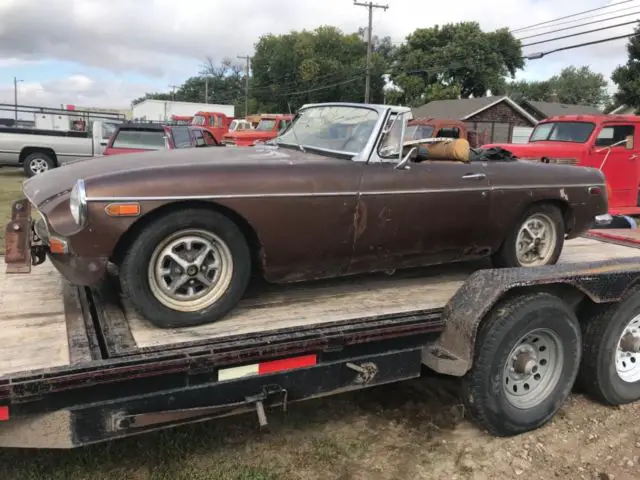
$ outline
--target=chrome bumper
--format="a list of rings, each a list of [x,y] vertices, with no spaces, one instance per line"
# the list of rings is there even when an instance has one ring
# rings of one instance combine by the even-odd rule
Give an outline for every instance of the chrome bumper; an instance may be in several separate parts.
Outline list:
[[[595,225],[600,226],[608,225],[612,222],[613,218],[610,214],[606,213],[608,214],[599,215],[595,217]]]

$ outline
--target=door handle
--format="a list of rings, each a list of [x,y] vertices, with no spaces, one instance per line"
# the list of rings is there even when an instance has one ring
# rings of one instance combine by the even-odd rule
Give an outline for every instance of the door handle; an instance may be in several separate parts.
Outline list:
[[[486,177],[486,175],[482,173],[469,173],[471,174],[466,174],[462,176],[462,179],[471,180],[478,180],[485,179]]]

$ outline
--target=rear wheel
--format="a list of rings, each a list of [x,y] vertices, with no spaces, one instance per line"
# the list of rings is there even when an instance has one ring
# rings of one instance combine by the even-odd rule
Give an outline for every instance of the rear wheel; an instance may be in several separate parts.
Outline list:
[[[581,334],[579,324],[572,310],[560,298],[544,293],[516,297],[497,305],[482,324],[477,337],[473,366],[463,379],[463,396],[466,407],[477,423],[494,435],[503,436],[515,435],[536,429],[549,421],[569,396],[577,374],[581,355]]]
[[[527,210],[519,222],[509,231],[500,248],[493,256],[493,262],[496,267],[530,267],[556,264],[563,249],[565,232],[564,221],[560,210],[552,204],[537,204]]]
[[[138,312],[155,325],[165,328],[186,327],[212,322],[220,319],[235,307],[246,289],[251,273],[250,251],[241,230],[228,218],[217,212],[195,209],[186,211],[174,212],[157,219],[145,228],[134,242],[121,265],[120,280],[123,291]]]
[[[55,168],[55,163],[48,153],[40,152],[35,152],[28,155],[25,159],[23,164],[24,172],[27,177],[32,177],[52,169]]]
[[[591,306],[586,313],[583,323],[584,348],[579,383],[586,393],[602,403],[613,405],[629,403],[640,399],[640,286],[631,290],[624,301],[611,304]]]

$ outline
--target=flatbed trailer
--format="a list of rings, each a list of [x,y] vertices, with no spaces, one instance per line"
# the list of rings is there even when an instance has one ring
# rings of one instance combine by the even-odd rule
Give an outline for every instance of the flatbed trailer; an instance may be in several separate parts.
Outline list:
[[[624,240],[609,238],[600,230],[593,237],[568,240],[558,265],[549,267],[496,270],[481,262],[411,270],[390,275],[378,274],[289,286],[254,285],[238,308],[224,320],[209,325],[180,329],[159,329],[137,316],[112,281],[95,290],[68,285],[47,261],[28,275],[0,275],[0,447],[69,448],[255,410],[260,427],[267,425],[267,412],[274,408],[286,409],[290,403],[419,377],[425,366],[441,373],[463,377],[464,402],[479,425],[497,435],[514,435],[546,424],[567,397],[577,377],[591,396],[607,404],[624,403],[640,399],[640,378],[626,377],[621,388],[615,366],[626,360],[630,372],[640,349],[640,336],[635,336],[635,315],[640,319],[640,234],[628,231]],[[565,363],[550,406],[506,406],[498,382],[511,388],[507,376],[492,378],[497,371],[494,360],[513,354],[504,348],[518,329],[527,332],[530,323],[545,322],[544,309],[552,316],[576,317],[577,338],[560,356]],[[513,356],[518,386],[528,391],[526,378],[539,376],[550,357],[517,351]]]

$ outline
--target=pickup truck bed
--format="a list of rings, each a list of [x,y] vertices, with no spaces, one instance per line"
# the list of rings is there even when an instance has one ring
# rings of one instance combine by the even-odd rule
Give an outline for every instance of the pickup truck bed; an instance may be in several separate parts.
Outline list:
[[[0,272],[0,324],[2,331],[0,346],[0,377],[19,377],[45,370],[86,364],[92,361],[202,347],[224,341],[240,341],[244,339],[288,332],[299,332],[319,327],[348,325],[354,321],[362,324],[401,319],[440,311],[473,271],[488,266],[484,263],[453,265],[420,269],[388,276],[384,274],[353,277],[292,286],[255,285],[237,310],[226,319],[213,324],[185,329],[159,329],[137,316],[114,288],[107,286],[99,291],[88,292],[69,285],[61,279],[49,262],[33,269],[30,275],[8,275]],[[637,248],[590,239],[580,238],[567,242],[559,263],[569,263],[606,260],[640,256]]]

